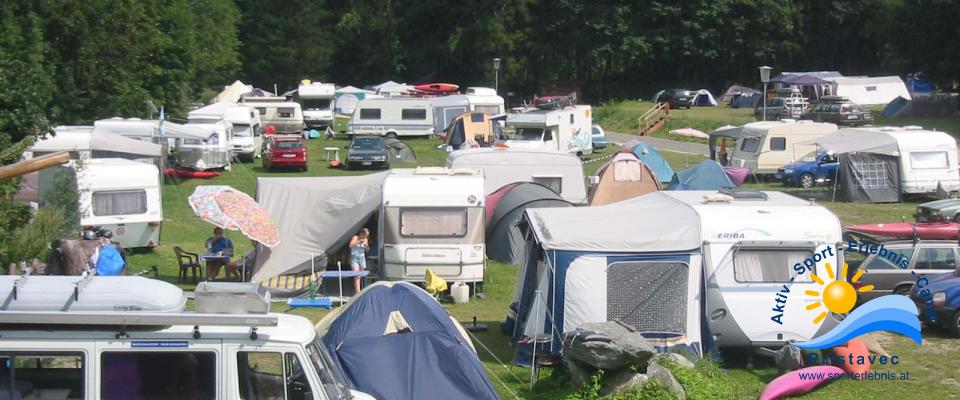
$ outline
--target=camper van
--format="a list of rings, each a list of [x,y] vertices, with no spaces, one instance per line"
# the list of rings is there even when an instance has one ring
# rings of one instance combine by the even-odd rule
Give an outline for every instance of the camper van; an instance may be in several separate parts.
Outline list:
[[[576,155],[541,149],[483,148],[454,151],[448,155],[446,166],[451,169],[479,169],[483,171],[485,183],[485,194],[490,194],[509,184],[517,182],[531,182],[540,184],[552,190],[568,202],[575,204],[585,204],[588,200],[582,162]]]
[[[198,170],[229,169],[233,154],[233,125],[225,120],[213,123],[197,123],[189,122],[183,126],[196,130],[208,132],[208,139],[204,140],[198,139],[184,139],[181,143],[177,155],[179,167]]]
[[[104,158],[87,160],[81,163],[71,162],[67,168],[73,169],[76,174],[80,220],[81,226],[100,227],[111,230],[114,234],[114,240],[125,248],[152,248],[159,245],[163,218],[159,169],[155,165],[123,159]],[[41,196],[54,184],[54,176],[60,168],[42,171],[39,180]]]
[[[306,127],[303,113],[300,103],[289,101],[284,97],[261,97],[251,96],[241,98],[241,104],[247,104],[254,107],[259,113],[261,121],[264,127],[271,126],[275,128],[277,133],[285,134],[300,134]]]
[[[231,143],[234,154],[241,160],[252,161],[261,156],[263,141],[262,133],[263,129],[259,113],[250,105],[225,102],[219,102],[202,107],[188,113],[188,122],[195,124],[226,122],[232,124],[232,138]]]
[[[527,209],[524,218],[530,229],[527,248],[535,252],[518,273],[518,286],[507,322],[520,353],[534,350],[527,343],[538,343],[538,351],[561,354],[563,335],[588,322],[619,321],[632,325],[661,351],[679,347],[694,354],[703,355],[704,333],[709,333],[721,348],[749,348],[766,355],[791,342],[809,340],[837,326],[839,317],[824,311],[819,298],[806,294],[807,290],[820,292],[839,275],[843,260],[838,245],[841,241],[840,219],[826,208],[779,192],[729,191],[660,191],[605,206]],[[777,312],[775,299],[786,297],[784,312]],[[795,265],[811,266],[798,274]],[[815,272],[821,283],[810,276]]]
[[[556,110],[539,110],[516,114],[509,114],[506,119],[506,125],[505,132],[510,139],[506,141],[506,145],[511,148],[528,149],[544,149],[575,154],[579,156],[592,154],[592,124],[591,107],[587,105],[578,105]]]
[[[269,312],[270,296],[253,283],[201,283],[196,289],[195,312],[184,311],[188,297],[173,284],[141,277],[119,276],[3,276],[0,280],[0,293],[10,300],[0,308],[0,379],[5,380],[2,397],[13,399],[123,399],[150,398],[179,399],[231,399],[276,398],[324,400],[374,399],[365,393],[353,391],[334,363],[310,321],[303,317]]]
[[[817,148],[815,145],[801,143],[827,135],[837,131],[838,127],[831,123],[820,123],[803,120],[788,120],[764,121],[749,123],[739,127],[718,130],[710,133],[709,144],[711,158],[725,165],[750,168],[753,173],[758,175],[775,174],[778,168],[796,161]],[[724,160],[724,150],[728,158]]]
[[[384,179],[378,229],[381,279],[424,282],[427,268],[449,282],[482,282],[485,264],[484,223],[484,177],[482,171],[465,169],[459,170],[434,167],[421,167],[414,169],[395,169]]]
[[[368,134],[394,137],[401,136],[422,136],[433,135],[436,131],[433,124],[433,107],[430,99],[418,98],[366,98],[357,104],[348,128],[348,135],[361,134]]]
[[[432,99],[433,107],[433,115],[435,132],[440,132],[447,128],[456,117],[466,112],[475,111],[495,115],[501,114],[505,112],[504,99],[496,94],[495,90],[490,88],[476,87],[470,87],[465,94],[457,94],[437,97]]]
[[[331,83],[311,82],[308,79],[298,86],[297,97],[302,110],[304,121],[308,128],[314,128],[325,129],[333,124],[335,104],[335,94],[336,90],[335,85]]]

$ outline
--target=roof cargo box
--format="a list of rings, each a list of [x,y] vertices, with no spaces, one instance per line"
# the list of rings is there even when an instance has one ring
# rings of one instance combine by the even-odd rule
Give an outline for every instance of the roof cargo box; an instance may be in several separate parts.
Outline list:
[[[0,297],[6,299],[0,307],[0,311],[25,311],[30,312],[53,311],[115,311],[168,313],[181,311],[185,308],[186,297],[181,289],[167,282],[140,277],[124,276],[31,276],[27,275],[19,276],[0,276]]]

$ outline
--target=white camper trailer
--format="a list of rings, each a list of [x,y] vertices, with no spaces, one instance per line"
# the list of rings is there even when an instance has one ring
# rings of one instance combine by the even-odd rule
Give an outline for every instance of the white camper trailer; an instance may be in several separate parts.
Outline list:
[[[0,363],[6,379],[2,397],[13,399],[121,399],[150,398],[179,399],[250,399],[270,392],[281,398],[340,400],[371,400],[367,394],[350,390],[348,383],[336,367],[311,322],[304,317],[269,312],[270,296],[253,283],[202,283],[197,287],[194,305],[196,312],[184,311],[188,297],[175,285],[159,280],[128,276],[2,276],[0,280],[0,294],[9,300],[0,309],[3,339],[0,343]]]
[[[305,124],[309,128],[314,128],[325,129],[333,124],[335,104],[335,99],[336,89],[334,84],[317,82],[304,81],[298,88],[297,93],[297,97],[301,106]]]
[[[25,157],[30,158],[61,151],[68,151],[72,159],[107,158],[123,158],[148,162],[154,161],[164,155],[162,147],[158,145],[135,140],[115,134],[95,126],[57,126],[53,128],[55,135],[49,135],[39,140],[27,150]]]
[[[778,121],[764,121],[749,123],[742,126],[714,131],[710,133],[709,144],[712,159],[717,160],[720,156],[718,148],[725,147],[729,158],[728,166],[750,168],[754,174],[775,174],[778,168],[798,160],[812,151],[816,151],[816,146],[805,142],[836,132],[838,128],[836,124],[815,122],[804,120],[794,120],[786,119]]]
[[[484,204],[485,196],[482,172],[477,170],[455,170],[433,167],[414,169],[393,169],[384,181],[382,203],[378,227],[381,274],[382,279],[424,282],[427,268],[450,282],[482,282],[485,264],[484,223]]]
[[[433,123],[433,108],[431,99],[415,98],[366,98],[357,104],[348,128],[348,135],[361,134],[368,134],[394,137],[399,136],[421,136],[432,135],[436,132]]]
[[[446,166],[451,169],[483,169],[485,184],[485,193],[488,195],[511,183],[520,182],[533,182],[545,186],[561,196],[565,200],[575,204],[585,204],[588,199],[582,161],[574,155],[547,150],[496,148],[480,148],[454,151],[448,155]]]
[[[233,154],[233,148],[232,144],[233,138],[232,124],[225,121],[221,121],[214,123],[195,123],[189,122],[183,126],[196,130],[207,132],[208,139],[204,140],[198,139],[182,139],[177,155],[179,167],[199,170],[222,169],[229,169]]]
[[[259,113],[261,121],[264,127],[271,126],[275,128],[277,133],[286,134],[299,134],[304,130],[305,126],[304,117],[301,106],[298,102],[289,101],[284,97],[261,97],[251,96],[251,97],[241,97],[241,104],[248,104],[254,107]]]
[[[476,111],[494,115],[503,114],[505,111],[504,99],[496,94],[495,90],[490,88],[476,87],[470,87],[465,94],[457,94],[432,98],[433,109],[434,128],[436,132],[442,131],[448,127],[455,117],[469,111]]]
[[[252,161],[261,156],[263,141],[262,133],[263,129],[259,113],[251,105],[225,102],[211,104],[189,112],[187,116],[189,123],[196,124],[227,122],[232,125],[232,139],[230,144],[235,155],[242,160]]]
[[[587,105],[578,105],[557,110],[539,110],[516,114],[508,114],[506,120],[506,132],[510,138],[505,144],[510,148],[533,149],[545,149],[579,155],[585,155],[592,154],[592,124],[591,107]]]

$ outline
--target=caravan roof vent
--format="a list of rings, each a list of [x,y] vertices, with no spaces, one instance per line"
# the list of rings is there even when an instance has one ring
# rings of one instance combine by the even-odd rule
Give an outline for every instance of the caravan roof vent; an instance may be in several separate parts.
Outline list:
[[[195,308],[198,313],[225,314],[260,314],[269,312],[271,296],[269,292],[257,283],[215,282],[202,282],[195,289]]]
[[[732,197],[737,200],[743,200],[766,201],[768,197],[766,193],[759,191],[752,190],[736,189],[724,188],[719,190],[719,193],[727,195]]]
[[[788,118],[787,118],[780,119],[780,122],[785,123],[795,123],[798,121],[795,119]]]
[[[904,126],[900,129],[907,130],[923,130],[923,127],[914,125],[907,125],[909,126]]]

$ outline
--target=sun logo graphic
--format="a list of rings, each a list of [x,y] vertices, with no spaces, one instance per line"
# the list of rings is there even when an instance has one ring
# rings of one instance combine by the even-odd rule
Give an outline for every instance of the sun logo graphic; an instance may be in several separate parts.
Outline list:
[[[857,292],[864,293],[872,290],[875,286],[871,285],[861,286],[858,291],[852,284],[858,282],[864,271],[860,270],[848,281],[845,280],[848,272],[848,264],[844,263],[839,277],[835,278],[833,270],[830,263],[826,263],[825,265],[828,276],[832,281],[823,288],[820,292],[812,290],[805,290],[806,295],[820,298],[821,300],[810,304],[805,308],[808,310],[814,310],[823,306],[829,311],[838,314],[845,314],[852,310],[857,301]],[[822,311],[814,318],[813,323],[818,325],[827,315],[828,311]],[[824,280],[815,274],[811,273],[811,279],[821,286],[825,285]]]

